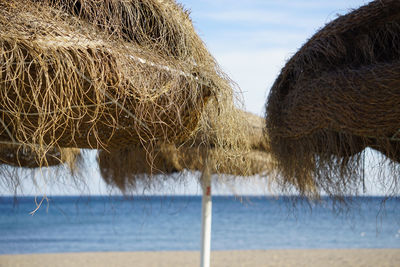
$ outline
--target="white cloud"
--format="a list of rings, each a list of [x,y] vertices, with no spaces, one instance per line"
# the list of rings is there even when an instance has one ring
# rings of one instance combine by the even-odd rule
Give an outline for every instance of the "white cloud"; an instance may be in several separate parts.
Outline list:
[[[213,54],[222,51],[226,52],[227,51],[243,52],[244,53],[258,51],[262,52],[268,49],[285,49],[291,53],[293,53],[312,35],[304,31],[297,31],[293,32],[285,31],[268,30],[252,31],[244,31],[227,31],[219,34],[218,39],[212,38],[205,38],[205,42]]]
[[[291,9],[305,10],[307,9],[311,10],[320,9],[343,9],[356,8],[362,5],[368,4],[371,0],[338,0],[332,1],[310,0],[249,0],[243,1],[221,0],[177,0],[180,2],[185,4],[185,6],[189,8],[194,6],[197,8],[202,7],[205,9],[212,9],[217,7],[234,8],[236,9],[240,7],[246,6],[269,7],[276,7],[278,6],[282,8]]]
[[[259,26],[264,25],[265,27],[278,26],[281,28],[288,27],[303,28],[308,29],[310,26],[322,24],[320,23],[325,21],[320,19],[322,18],[297,15],[294,15],[290,13],[275,11],[247,9],[242,10],[231,10],[215,12],[208,12],[201,15],[204,19],[214,20],[216,23],[227,22],[237,24],[235,25],[246,23]]]

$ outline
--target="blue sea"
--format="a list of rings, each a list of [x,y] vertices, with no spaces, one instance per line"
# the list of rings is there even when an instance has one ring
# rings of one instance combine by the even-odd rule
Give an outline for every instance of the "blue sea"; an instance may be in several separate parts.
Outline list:
[[[51,197],[48,202],[44,201],[34,215],[29,215],[36,207],[34,197],[0,197],[0,254],[79,252],[136,251],[200,250],[201,216],[201,196],[173,196],[163,197],[153,196],[131,197],[82,197]],[[400,198],[386,199],[375,197],[364,197],[354,198],[350,207],[340,211],[334,210],[332,201],[324,198],[321,204],[315,205],[299,199],[294,207],[287,198],[247,197],[240,199],[224,196],[215,196],[213,200],[212,225],[212,250],[284,249],[345,248],[400,248]]]

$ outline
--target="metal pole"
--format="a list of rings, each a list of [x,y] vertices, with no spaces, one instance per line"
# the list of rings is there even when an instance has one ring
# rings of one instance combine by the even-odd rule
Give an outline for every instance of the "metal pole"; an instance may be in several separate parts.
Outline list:
[[[202,200],[202,231],[201,236],[202,234],[201,243],[201,262],[200,267],[210,267],[210,256],[211,234],[211,220],[212,210],[211,187],[211,176],[209,168],[206,166],[202,174],[201,181],[202,189],[203,193]]]

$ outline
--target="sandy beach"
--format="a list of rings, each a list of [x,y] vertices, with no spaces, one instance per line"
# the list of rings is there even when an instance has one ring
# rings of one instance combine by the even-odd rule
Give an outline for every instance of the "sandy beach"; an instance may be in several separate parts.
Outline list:
[[[215,267],[218,266],[242,267],[247,266],[338,266],[342,267],[347,266],[400,266],[400,249],[353,249],[339,250],[260,250],[238,251],[212,251],[211,266]],[[87,267],[106,267],[110,266],[121,267],[144,266],[148,267],[177,266],[199,266],[199,253],[195,251],[187,252],[133,252],[87,253],[49,254],[5,255],[0,255],[0,267],[33,267],[37,266],[46,267],[82,266]]]

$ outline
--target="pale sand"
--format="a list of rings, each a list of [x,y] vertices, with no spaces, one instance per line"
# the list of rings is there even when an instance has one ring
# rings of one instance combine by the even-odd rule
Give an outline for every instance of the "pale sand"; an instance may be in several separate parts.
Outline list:
[[[211,267],[222,266],[237,267],[252,266],[337,266],[343,267],[346,266],[400,266],[400,249],[358,249],[356,250],[271,250],[259,251],[255,250],[243,251],[213,251],[211,257]],[[64,266],[95,267],[138,267],[142,266],[151,267],[155,266],[159,267],[164,266],[199,266],[199,252],[131,252],[123,253],[119,252],[105,253],[82,253],[60,254],[40,254],[18,255],[0,255],[0,267],[16,267],[59,267]]]

